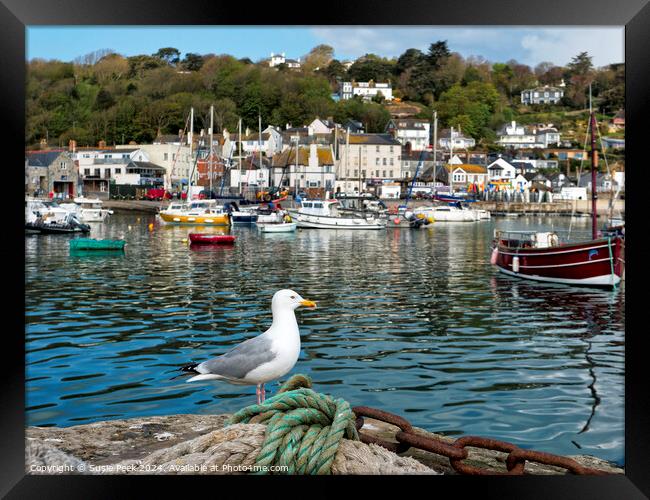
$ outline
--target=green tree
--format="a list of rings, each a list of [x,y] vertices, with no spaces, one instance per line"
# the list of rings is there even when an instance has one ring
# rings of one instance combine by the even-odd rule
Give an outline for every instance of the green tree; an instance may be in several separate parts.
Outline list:
[[[178,49],[171,47],[166,47],[164,48],[160,48],[153,56],[158,58],[164,61],[168,64],[175,66],[180,60],[180,52]]]
[[[186,53],[185,57],[182,62],[184,68],[189,71],[199,71],[204,64],[204,60],[202,56],[198,54],[194,53]]]

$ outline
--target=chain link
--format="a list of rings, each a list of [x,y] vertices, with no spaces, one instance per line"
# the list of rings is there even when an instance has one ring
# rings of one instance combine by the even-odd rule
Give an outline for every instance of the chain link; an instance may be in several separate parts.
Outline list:
[[[352,409],[356,416],[355,424],[362,442],[376,444],[396,453],[403,453],[412,447],[434,453],[448,458],[452,468],[460,474],[477,475],[521,475],[525,473],[525,466],[527,461],[561,468],[578,475],[605,475],[609,472],[583,466],[571,458],[533,450],[524,450],[512,443],[476,436],[463,436],[451,442],[447,442],[435,437],[422,435],[414,432],[412,425],[405,419],[397,415],[378,409],[362,406],[357,406]],[[506,472],[498,472],[468,464],[463,462],[468,458],[467,447],[471,447],[507,453],[505,461]],[[396,426],[400,429],[395,435],[396,442],[387,440],[361,432],[364,424],[364,416]]]

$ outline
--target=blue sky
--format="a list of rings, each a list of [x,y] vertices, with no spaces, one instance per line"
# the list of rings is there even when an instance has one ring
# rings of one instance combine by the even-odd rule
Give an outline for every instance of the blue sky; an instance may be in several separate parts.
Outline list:
[[[594,65],[599,66],[624,61],[624,27],[474,27],[470,26],[384,27],[371,26],[353,27],[297,27],[149,26],[35,26],[26,28],[27,58],[57,59],[67,61],[99,49],[111,49],[123,55],[152,54],[162,47],[176,47],[184,57],[187,52],[229,54],[239,58],[248,57],[255,61],[269,56],[271,52],[284,52],[288,58],[303,57],[313,47],[322,43],[330,45],[335,49],[335,57],[341,60],[354,59],[367,53],[374,53],[386,57],[398,56],[410,47],[426,51],[430,43],[440,40],[447,40],[450,49],[464,56],[481,56],[492,62],[504,62],[511,59],[534,66],[544,60],[565,66],[578,52],[586,51],[592,56]]]

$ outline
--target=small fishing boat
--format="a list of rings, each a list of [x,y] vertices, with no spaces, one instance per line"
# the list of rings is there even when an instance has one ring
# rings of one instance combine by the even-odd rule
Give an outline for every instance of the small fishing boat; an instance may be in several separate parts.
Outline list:
[[[232,235],[209,234],[201,233],[189,233],[189,239],[191,244],[209,245],[224,244],[234,244],[236,237]]]
[[[229,214],[230,218],[232,224],[251,224],[256,222],[258,217],[257,211],[257,207],[240,208],[236,202],[231,201],[224,204],[224,210]]]
[[[416,214],[422,214],[427,217],[432,217],[437,222],[473,222],[478,220],[478,215],[473,210],[460,208],[455,204],[451,204],[446,206],[417,207],[412,211]]]
[[[230,218],[228,214],[221,205],[217,205],[216,200],[204,199],[206,200],[194,200],[187,205],[180,203],[171,203],[168,208],[160,211],[159,216],[164,222],[172,224],[200,225],[213,226],[222,226],[230,224]]]
[[[108,250],[123,251],[126,243],[124,240],[99,239],[81,238],[70,240],[70,251],[79,250],[98,250],[103,251]]]
[[[297,228],[297,223],[293,222],[288,222],[272,223],[274,222],[261,223],[257,222],[256,226],[259,231],[263,233],[282,233],[295,232]]]

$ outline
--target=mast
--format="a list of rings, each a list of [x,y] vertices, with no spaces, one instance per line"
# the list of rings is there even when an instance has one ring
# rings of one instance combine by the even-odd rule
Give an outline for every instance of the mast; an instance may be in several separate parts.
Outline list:
[[[591,144],[591,175],[592,220],[592,239],[596,240],[598,236],[597,221],[597,174],[598,160],[596,148],[596,138],[595,131],[596,123],[595,114],[592,107],[591,92],[591,83],[589,88],[590,96],[589,94],[590,102],[590,122]]]
[[[210,137],[209,160],[209,171],[210,179],[209,181],[210,197],[212,197],[213,179],[213,169],[212,165],[213,151],[213,118],[214,106],[212,105],[210,109]]]
[[[242,161],[241,142],[241,138],[242,120],[240,116],[238,124],[238,145],[239,153],[238,151],[239,161],[239,187],[241,193],[241,178],[243,174],[242,167]]]
[[[434,128],[433,131],[433,179],[434,183],[433,188],[433,196],[435,200],[436,188],[437,164],[436,162],[437,156],[437,111],[434,111],[433,116],[433,124]]]
[[[260,173],[262,170],[262,139],[261,118],[261,114],[258,114],[258,121],[259,141],[258,139],[259,145],[258,143],[259,151],[259,165]]]
[[[193,134],[194,114],[194,110],[191,106],[190,117],[190,128],[189,143],[189,147],[190,161],[192,160],[193,148]],[[187,195],[188,195],[186,199],[189,201],[189,195],[191,183],[191,176],[194,175],[194,169],[192,168],[188,177],[188,191]],[[181,194],[182,192],[182,184],[181,186]],[[197,157],[198,159],[198,154]]]

